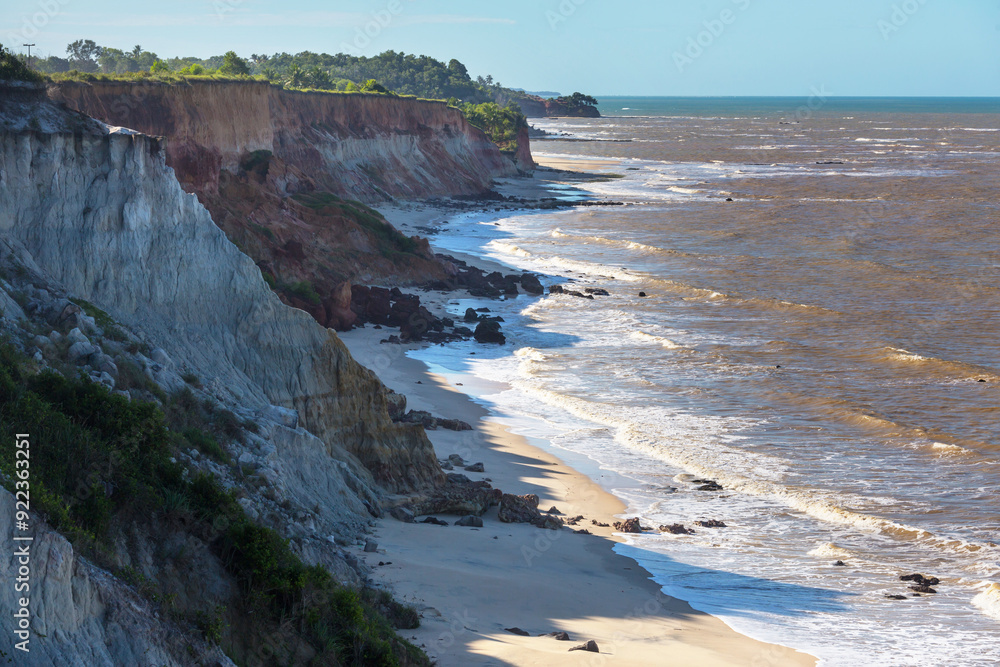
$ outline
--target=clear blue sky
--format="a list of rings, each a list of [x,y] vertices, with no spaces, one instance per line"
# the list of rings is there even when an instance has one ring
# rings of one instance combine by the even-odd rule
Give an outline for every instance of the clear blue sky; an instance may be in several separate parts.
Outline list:
[[[996,0],[545,0],[510,0],[490,3],[450,0],[343,0],[339,2],[250,0],[183,0],[149,4],[120,0],[6,0],[0,27],[0,42],[20,50],[22,41],[36,42],[35,53],[64,56],[65,44],[81,37],[126,50],[138,43],[162,56],[187,55],[206,57],[232,49],[241,54],[309,51],[371,55],[389,49],[464,61],[473,75],[490,74],[505,85],[535,90],[582,91],[598,95],[775,95],[808,96],[815,87],[830,95],[939,95],[1000,96],[1000,3]],[[366,26],[372,37],[357,39]]]

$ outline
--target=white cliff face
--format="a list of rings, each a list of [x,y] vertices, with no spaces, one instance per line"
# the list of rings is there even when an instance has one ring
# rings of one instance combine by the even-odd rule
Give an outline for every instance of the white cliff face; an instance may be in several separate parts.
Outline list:
[[[272,403],[298,411],[302,425],[321,440],[330,456],[348,462],[354,474],[393,489],[411,489],[441,478],[431,446],[421,430],[389,422],[384,389],[372,373],[357,364],[333,332],[320,326],[305,312],[287,307],[268,289],[257,267],[230,242],[195,197],[184,192],[166,165],[159,141],[146,135],[86,126],[77,114],[52,112],[53,105],[38,100],[38,112],[52,116],[45,133],[0,125],[0,233],[25,246],[37,265],[72,292],[92,302],[128,326],[145,332],[180,365],[196,371],[215,393],[259,410]],[[0,120],[23,116],[23,109],[12,111],[10,98],[0,102]]]
[[[191,665],[190,643],[202,662],[227,667],[235,664],[219,649],[191,636],[156,614],[150,603],[113,576],[74,554],[73,548],[67,540],[43,524],[36,524],[33,541],[20,543],[29,545],[31,571],[28,591],[16,593],[13,586],[19,566],[19,557],[10,549],[4,549],[0,558],[0,579],[11,584],[0,587],[0,627],[6,639],[13,637],[13,610],[18,609],[16,597],[26,596],[30,599],[31,632],[26,652],[11,648],[9,641],[4,649],[15,664],[33,667],[118,667],[125,665],[140,667],[182,666]],[[13,545],[15,500],[8,491],[0,488],[0,537],[6,545]]]

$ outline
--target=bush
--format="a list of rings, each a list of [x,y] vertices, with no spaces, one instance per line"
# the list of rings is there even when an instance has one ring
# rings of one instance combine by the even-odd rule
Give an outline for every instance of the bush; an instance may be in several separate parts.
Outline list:
[[[15,53],[6,49],[0,43],[0,80],[12,80],[34,82],[38,82],[42,80],[42,76],[30,69]]]
[[[297,297],[312,304],[317,305],[321,303],[321,299],[319,295],[315,290],[309,281],[300,281],[284,286],[283,291],[288,295]]]

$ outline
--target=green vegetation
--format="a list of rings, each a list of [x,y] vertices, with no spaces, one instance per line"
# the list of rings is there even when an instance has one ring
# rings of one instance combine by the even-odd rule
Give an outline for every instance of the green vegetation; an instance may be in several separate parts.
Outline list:
[[[17,55],[6,49],[0,43],[0,80],[11,80],[35,82],[40,81],[41,77],[27,66]]]
[[[218,68],[218,72],[223,75],[230,76],[250,76],[250,69],[246,62],[242,59],[233,51],[229,51],[224,54],[222,65]]]
[[[483,130],[502,151],[512,153],[517,152],[518,142],[518,135],[521,129],[527,127],[527,120],[518,107],[513,103],[503,108],[493,102],[479,104],[466,104],[461,106],[462,111],[471,124]]]
[[[416,241],[398,231],[377,211],[357,201],[346,200],[327,192],[312,192],[293,195],[293,199],[314,210],[332,214],[339,214],[350,218],[362,227],[373,233],[380,252],[383,256],[394,261],[405,261],[405,255],[414,253],[417,249]]]
[[[70,380],[50,371],[35,374],[33,364],[6,341],[0,341],[0,439],[12,444],[16,433],[31,432],[31,506],[72,541],[80,552],[113,568],[110,543],[113,529],[143,523],[150,531],[165,523],[182,527],[205,542],[239,587],[238,601],[221,600],[188,618],[210,641],[225,643],[239,664],[269,647],[277,664],[285,664],[303,642],[317,665],[430,665],[427,656],[395,634],[392,618],[400,627],[413,627],[417,613],[376,591],[357,591],[337,585],[321,566],[306,566],[277,532],[250,521],[237,501],[237,491],[225,491],[213,477],[200,472],[189,482],[182,467],[170,460],[176,455],[176,430],[168,430],[168,418],[153,404],[127,400],[83,379]],[[127,567],[118,573],[153,601],[169,604],[173,598],[162,594],[158,583]],[[14,493],[19,478],[13,445],[9,443],[0,462],[4,486]],[[194,411],[203,416],[206,410],[187,389],[169,403],[175,415]],[[181,437],[211,448],[211,437],[191,427]],[[239,639],[228,641],[227,614]]]
[[[317,305],[321,302],[321,298],[309,281],[300,281],[286,285],[282,285],[280,289],[288,295],[293,296],[313,304]]]

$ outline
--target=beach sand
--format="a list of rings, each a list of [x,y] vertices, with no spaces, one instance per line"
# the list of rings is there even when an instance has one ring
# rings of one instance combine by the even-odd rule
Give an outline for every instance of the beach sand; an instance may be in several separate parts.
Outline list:
[[[421,628],[400,631],[443,666],[492,665],[814,665],[814,658],[783,647],[765,644],[736,633],[720,621],[662,593],[646,571],[630,559],[613,552],[613,529],[595,527],[590,520],[612,524],[626,509],[620,500],[555,456],[485,419],[489,413],[441,376],[431,374],[422,362],[405,357],[405,347],[378,343],[393,331],[368,328],[341,334],[357,361],[375,370],[386,385],[408,397],[408,407],[466,421],[475,427],[474,432],[427,431],[440,459],[458,453],[469,462],[484,462],[485,473],[464,473],[474,480],[487,479],[507,493],[537,493],[543,510],[555,505],[563,516],[585,515],[579,526],[595,535],[574,534],[569,527],[554,532],[529,525],[499,523],[495,507],[485,514],[483,529],[403,523],[389,517],[379,521],[374,536],[380,551],[359,554],[373,569],[372,579],[421,612]],[[600,654],[568,650],[589,640],[596,640]],[[565,630],[573,640],[563,642],[541,634]],[[505,628],[522,628],[530,636],[517,636]],[[440,516],[452,524],[458,517]]]

